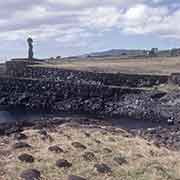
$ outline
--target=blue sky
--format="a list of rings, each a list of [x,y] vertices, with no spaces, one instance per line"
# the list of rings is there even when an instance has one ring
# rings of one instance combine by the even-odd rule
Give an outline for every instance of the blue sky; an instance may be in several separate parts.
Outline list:
[[[176,47],[180,47],[180,0],[94,0],[33,0],[29,1],[19,0],[7,0],[0,2],[0,37],[1,41],[0,52],[0,59],[7,59],[15,57],[27,57],[27,45],[26,40],[30,35],[34,40],[35,56],[39,58],[61,56],[69,56],[82,54],[86,53],[111,49],[149,49],[152,47],[157,47],[160,49],[166,49]]]

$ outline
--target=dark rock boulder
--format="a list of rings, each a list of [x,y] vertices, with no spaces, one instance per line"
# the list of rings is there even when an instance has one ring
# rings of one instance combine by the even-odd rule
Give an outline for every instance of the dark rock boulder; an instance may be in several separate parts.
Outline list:
[[[18,158],[20,161],[28,163],[33,163],[34,161],[34,157],[32,155],[26,154],[21,154]]]
[[[25,180],[40,180],[41,173],[39,173],[41,172],[35,169],[29,169],[24,171],[20,174],[20,177]]]
[[[73,165],[71,163],[64,159],[60,159],[56,161],[56,166],[59,168],[69,168]]]

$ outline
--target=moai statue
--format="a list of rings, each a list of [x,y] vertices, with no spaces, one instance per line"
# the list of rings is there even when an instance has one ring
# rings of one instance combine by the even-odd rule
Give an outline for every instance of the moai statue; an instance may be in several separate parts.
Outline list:
[[[28,38],[27,40],[29,48],[28,53],[28,58],[29,60],[33,60],[34,53],[33,52],[33,39],[32,38]]]
[[[152,48],[150,52],[149,51],[149,56],[153,57],[157,57],[158,55],[158,48]]]

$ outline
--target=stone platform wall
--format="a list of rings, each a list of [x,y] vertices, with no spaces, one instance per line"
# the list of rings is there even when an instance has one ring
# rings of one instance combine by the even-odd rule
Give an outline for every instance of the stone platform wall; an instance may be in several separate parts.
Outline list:
[[[88,84],[76,83],[69,81],[60,81],[56,82],[52,81],[38,80],[18,79],[14,78],[4,78],[0,77],[0,105],[14,105],[12,106],[21,105],[25,106],[30,109],[37,108],[42,108],[46,107],[52,109],[55,103],[69,99],[76,98],[86,99],[91,98],[100,98],[106,101],[108,100],[117,101],[125,94],[138,94],[143,91],[139,89],[123,88],[110,87],[101,85],[94,85]]]
[[[161,75],[146,75],[128,74],[116,73],[118,74],[108,73],[102,73],[88,72],[72,70],[68,70],[51,68],[32,67],[28,67],[25,76],[28,77],[36,78],[49,79],[55,81],[63,80],[80,81],[87,81],[92,84],[100,84],[117,86],[128,87],[151,87],[157,85],[168,83],[168,80],[169,76]]]
[[[159,121],[163,120],[167,121],[172,115],[174,119],[179,119],[179,116],[176,117],[177,113],[179,109],[179,105],[175,103],[171,106],[168,104],[177,98],[170,99],[170,96],[163,92],[145,90],[141,89],[133,88],[126,88],[109,86],[99,85],[86,84],[70,81],[60,81],[34,80],[26,79],[4,78],[0,77],[0,106],[3,107],[4,106],[8,108],[21,107],[24,109],[36,111],[43,110],[48,112],[57,113],[87,114],[92,115],[104,117],[110,116],[111,117],[126,117],[134,119],[143,120]]]
[[[26,59],[15,59],[6,63],[6,74],[11,77],[16,77],[20,78],[24,77],[28,78],[43,79],[47,80],[56,81],[65,80],[63,81],[70,80],[75,82],[86,82],[89,84],[96,84],[116,86],[127,87],[152,87],[156,85],[164,84],[168,83],[169,76],[163,75],[156,75],[138,74],[134,74],[112,73],[101,73],[82,71],[72,70],[68,70],[56,68],[41,67],[33,66],[36,65],[40,64],[43,62],[37,60],[31,61],[30,61]]]
[[[26,58],[22,59],[24,58],[21,59],[19,58],[17,59],[12,59],[11,61],[7,61],[5,64],[6,71],[6,75],[13,77],[25,77],[27,73],[27,70],[28,66],[33,65],[37,65],[42,63],[41,61],[37,59],[31,60],[30,60]]]

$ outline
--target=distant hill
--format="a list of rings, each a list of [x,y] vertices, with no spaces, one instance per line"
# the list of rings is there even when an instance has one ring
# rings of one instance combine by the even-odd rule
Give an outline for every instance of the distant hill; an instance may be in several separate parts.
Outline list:
[[[138,56],[147,55],[148,51],[146,50],[134,50],[118,49],[114,49],[110,50],[101,52],[97,52],[88,54],[85,56],[92,57],[111,57],[126,56]]]
[[[124,58],[139,57],[147,57],[152,56],[150,54],[152,50],[148,50],[132,49],[111,49],[113,50],[109,50],[100,52],[95,52],[78,56],[68,57],[64,59],[78,59],[93,58],[97,58],[120,57]],[[180,49],[175,49],[159,50],[156,48],[152,48],[156,50],[153,56],[160,57],[171,57],[180,56]]]

